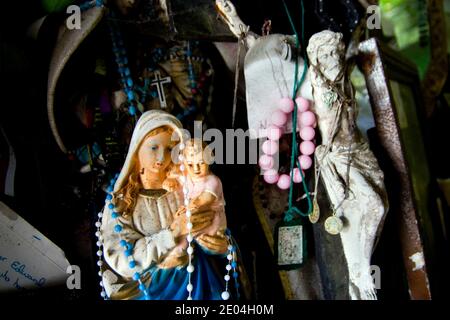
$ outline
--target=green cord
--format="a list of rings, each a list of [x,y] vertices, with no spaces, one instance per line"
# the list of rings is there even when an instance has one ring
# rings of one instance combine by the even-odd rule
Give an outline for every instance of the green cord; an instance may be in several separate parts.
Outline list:
[[[300,80],[298,80],[298,59],[296,59],[295,66],[294,85],[292,99],[294,102],[294,110],[292,116],[292,142],[291,161],[290,172],[292,173],[296,162],[299,169],[302,180],[303,189],[304,189],[308,203],[308,210],[306,214],[293,205],[293,190],[294,184],[293,179],[294,175],[290,174],[289,207],[285,213],[284,220],[286,222],[292,221],[298,215],[306,217],[312,212],[312,202],[307,185],[306,186],[305,178],[302,172],[301,166],[297,156],[298,154],[298,150],[296,134],[297,122],[297,116],[298,106],[295,100],[298,91],[304,81],[308,67],[307,57],[305,53],[304,28],[304,5],[303,0],[301,0],[301,36],[302,48],[304,59],[304,68]],[[295,35],[297,52],[300,50],[300,44],[299,37],[294,24],[288,8],[284,0],[282,0],[286,12],[293,31]]]

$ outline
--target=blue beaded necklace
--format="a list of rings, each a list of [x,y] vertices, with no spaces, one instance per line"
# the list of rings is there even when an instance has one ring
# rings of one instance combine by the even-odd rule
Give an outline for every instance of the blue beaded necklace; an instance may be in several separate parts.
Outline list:
[[[194,57],[192,53],[192,45],[190,41],[187,41],[187,48],[180,55],[179,48],[169,48],[168,53],[164,52],[163,48],[153,48],[151,56],[148,71],[158,76],[151,83],[149,78],[144,78],[142,87],[136,85],[133,81],[128,63],[127,53],[122,39],[122,35],[116,21],[112,20],[110,23],[110,32],[115,59],[121,79],[120,81],[127,98],[128,111],[131,116],[136,116],[138,109],[143,113],[143,108],[137,108],[146,102],[149,90],[153,99],[159,96],[161,102],[164,95],[162,86],[159,82],[168,78],[163,79],[159,78],[158,63],[166,60],[179,58],[187,60],[189,77],[189,85],[193,98],[188,100],[188,104],[183,112],[177,114],[177,118],[181,121],[197,113],[199,109],[196,103],[195,96],[201,93],[201,90],[204,86],[207,78],[213,74],[209,72],[200,75],[198,82],[196,79],[193,65],[193,61],[205,62],[203,57]],[[210,103],[212,92],[212,85],[210,85],[208,103]],[[149,87],[155,85],[157,90],[151,91]],[[140,102],[136,93],[140,92]],[[170,80],[165,81],[170,82]]]

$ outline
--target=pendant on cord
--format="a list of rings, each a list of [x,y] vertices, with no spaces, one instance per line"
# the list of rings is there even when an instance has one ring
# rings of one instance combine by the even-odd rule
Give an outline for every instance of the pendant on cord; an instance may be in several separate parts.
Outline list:
[[[342,219],[334,214],[332,216],[328,217],[325,221],[324,225],[325,229],[328,233],[332,235],[336,235],[340,233],[342,231],[343,227],[343,223]]]
[[[161,75],[159,71],[154,71],[155,77],[151,83],[151,86],[156,86],[158,96],[160,104],[161,109],[165,109],[167,108],[167,104],[164,89],[164,84],[167,84],[171,82],[171,78],[169,76],[162,78],[161,79]]]
[[[301,217],[287,222],[283,220],[277,223],[275,230],[275,245],[274,243],[275,256],[277,260],[278,269],[289,270],[300,268],[305,263],[307,254],[306,249],[306,239],[304,226]]]

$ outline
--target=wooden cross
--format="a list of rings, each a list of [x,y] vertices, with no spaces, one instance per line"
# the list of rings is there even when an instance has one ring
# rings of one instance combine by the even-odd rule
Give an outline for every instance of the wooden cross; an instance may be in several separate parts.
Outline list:
[[[159,71],[155,71],[155,77],[152,81],[151,86],[156,86],[159,99],[161,108],[164,109],[167,107],[166,99],[163,85],[171,82],[171,78],[168,76],[164,78],[161,78],[161,75]]]

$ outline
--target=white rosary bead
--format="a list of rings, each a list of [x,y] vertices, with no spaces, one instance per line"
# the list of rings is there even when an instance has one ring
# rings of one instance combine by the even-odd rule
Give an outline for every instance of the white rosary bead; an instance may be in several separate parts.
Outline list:
[[[95,224],[96,227],[99,228],[101,227],[101,222],[99,221],[98,220]]]
[[[99,248],[100,247],[102,246],[102,243],[99,241],[97,241],[96,244]]]
[[[226,267],[226,270],[229,271],[233,268],[231,266],[229,263]]]
[[[180,165],[179,169],[182,171],[186,170],[185,169],[185,166],[184,165]]]
[[[101,278],[102,276],[102,272],[100,271],[99,270],[98,274]]]
[[[180,151],[181,150],[184,150],[185,148],[185,144],[181,143],[179,146]]]
[[[102,288],[103,286],[103,284],[101,280],[100,283],[99,283]]]
[[[97,264],[100,268],[103,264],[103,263],[100,259],[97,263]]]
[[[193,251],[193,247],[189,246],[187,249],[187,253],[190,255],[192,255],[194,250]]]
[[[105,298],[106,296],[106,292],[104,291],[101,292],[101,297]]]
[[[100,237],[101,234],[98,230],[95,234],[95,235],[97,238]]]
[[[227,254],[227,258],[230,262],[233,258],[233,257],[230,253],[228,256]]]
[[[190,234],[187,235],[187,240],[188,242],[192,242],[193,240],[193,236]]]
[[[186,213],[186,217],[190,218],[192,215],[191,211],[189,210],[187,210]]]
[[[179,160],[182,161],[184,160],[184,157],[181,153],[179,156]]]
[[[189,192],[189,190],[185,187],[183,187],[183,194],[186,196]]]
[[[100,249],[98,252],[97,250],[97,256],[101,257],[103,253]]]
[[[189,199],[185,198],[184,203],[185,206],[188,206],[189,204]]]
[[[193,285],[192,284],[188,284],[187,286],[187,290],[188,292],[192,292],[193,290]]]
[[[228,300],[230,297],[230,295],[228,291],[224,291],[221,296],[223,300]]]
[[[224,277],[225,281],[229,281],[230,280],[230,276],[229,275],[225,275]]]
[[[228,251],[231,251],[233,247],[231,246],[233,245],[230,245],[227,247]]]
[[[187,268],[187,272],[190,273],[192,273],[194,270],[194,266],[191,264],[189,264]]]
[[[188,222],[186,226],[188,230],[191,230],[193,227],[193,225],[190,221],[189,224]]]
[[[102,218],[103,217],[103,213],[101,212],[99,212],[98,215],[99,218]]]

